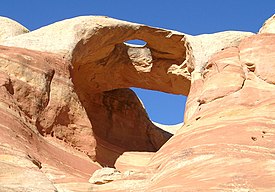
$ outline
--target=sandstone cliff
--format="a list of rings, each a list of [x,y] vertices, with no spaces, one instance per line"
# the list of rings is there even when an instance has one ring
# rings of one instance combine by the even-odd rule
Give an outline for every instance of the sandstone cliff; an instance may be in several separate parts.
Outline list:
[[[58,22],[30,32],[24,27],[12,20],[1,18],[0,41],[0,136],[0,191],[152,191],[275,191],[274,148],[275,144],[274,131],[275,68],[274,63],[274,17],[268,20],[258,34],[232,31],[194,36],[174,31],[137,24],[99,16],[83,16]],[[174,136],[150,121],[142,104],[135,94],[128,87],[137,87],[177,94],[188,95],[184,123]],[[133,39],[141,39],[147,43],[143,46],[139,46],[123,43]]]

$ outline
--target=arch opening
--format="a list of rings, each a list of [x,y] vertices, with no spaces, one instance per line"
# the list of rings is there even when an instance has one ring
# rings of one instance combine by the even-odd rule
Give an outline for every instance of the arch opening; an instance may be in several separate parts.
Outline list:
[[[134,39],[126,41],[123,43],[127,45],[128,43],[128,45],[137,46],[143,47],[147,45],[147,42],[143,40],[139,39]]]
[[[151,152],[155,152],[174,134],[159,128],[162,122],[152,123],[137,96],[129,87],[138,87],[150,90],[155,90],[177,94],[182,94],[187,95],[190,87],[190,75],[187,70],[187,66],[184,62],[186,58],[186,48],[182,40],[184,34],[174,34],[170,31],[142,26],[129,28],[128,26],[117,28],[111,28],[106,26],[99,29],[96,34],[79,42],[72,53],[72,68],[71,73],[72,79],[75,89],[91,123],[93,135],[96,141],[95,154],[95,159],[104,166],[114,166],[116,159],[126,151]],[[181,110],[180,120],[164,123],[169,125],[183,122],[184,106]]]
[[[96,151],[96,160],[104,166],[114,166],[117,158],[125,152],[155,152],[174,135],[168,130],[162,127],[162,128],[156,123],[155,125],[149,118],[145,108],[143,107],[142,103],[134,91],[128,88],[119,88],[121,89],[116,89],[99,93],[91,93],[85,96],[84,94],[78,93],[91,123],[95,138],[97,142]]]
[[[184,114],[187,97],[187,96],[182,95],[170,94],[162,92],[132,87],[131,89],[135,92],[141,101],[146,110],[147,113],[151,121],[158,127],[172,134],[173,134],[183,125],[184,121]]]

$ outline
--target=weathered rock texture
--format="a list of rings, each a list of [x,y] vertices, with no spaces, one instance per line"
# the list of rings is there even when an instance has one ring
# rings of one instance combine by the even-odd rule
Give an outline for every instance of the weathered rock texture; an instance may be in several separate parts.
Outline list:
[[[235,191],[275,191],[274,120],[275,83],[274,70],[275,48],[274,19],[269,19],[261,30],[261,34],[255,35],[251,33],[231,31],[205,35],[193,36],[174,31],[150,27],[99,16],[86,16],[61,21],[29,33],[23,34],[21,24],[14,25],[14,31],[21,31],[12,35],[1,29],[0,66],[0,139],[0,191]],[[128,87],[137,87],[177,94],[188,95],[184,124],[174,135],[152,123],[138,98]],[[139,46],[123,43],[132,39],[140,39],[146,41],[146,46]],[[1,28],[10,28],[10,21]],[[105,168],[100,170],[101,166],[115,167],[116,169]]]
[[[29,32],[29,30],[17,22],[11,19],[4,17],[0,17],[0,27],[1,25],[0,34],[0,42],[8,39],[9,38]]]

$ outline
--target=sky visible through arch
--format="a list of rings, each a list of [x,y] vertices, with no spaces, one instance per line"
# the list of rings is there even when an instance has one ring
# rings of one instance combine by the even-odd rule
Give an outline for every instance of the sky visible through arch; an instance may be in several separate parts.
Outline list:
[[[275,0],[173,0],[169,1],[155,0],[140,0],[136,1],[124,0],[38,0],[1,0],[0,15],[8,17],[19,22],[31,30],[33,30],[60,20],[82,15],[104,15],[115,18],[148,25],[158,27],[170,29],[193,35],[207,33],[211,33],[228,30],[235,30],[257,32],[265,20],[275,13]],[[183,119],[183,113],[185,105],[185,98],[182,96],[173,95],[133,88],[134,90],[142,100],[151,119],[156,122],[164,124],[175,124],[180,123]]]

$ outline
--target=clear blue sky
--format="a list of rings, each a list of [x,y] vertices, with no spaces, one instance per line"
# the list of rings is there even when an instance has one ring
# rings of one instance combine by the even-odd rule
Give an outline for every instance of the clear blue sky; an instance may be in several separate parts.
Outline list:
[[[33,30],[63,19],[83,15],[105,15],[120,19],[158,27],[171,29],[194,35],[205,33],[210,33],[227,30],[237,30],[257,32],[265,20],[275,13],[275,0],[173,0],[169,1],[161,0],[138,0],[134,1],[128,0],[46,0],[1,0],[0,15],[9,17],[19,22],[31,30]],[[185,105],[185,97],[172,95],[139,89],[133,89],[143,101],[151,119],[154,121],[165,124],[175,124],[183,121],[183,113]]]

